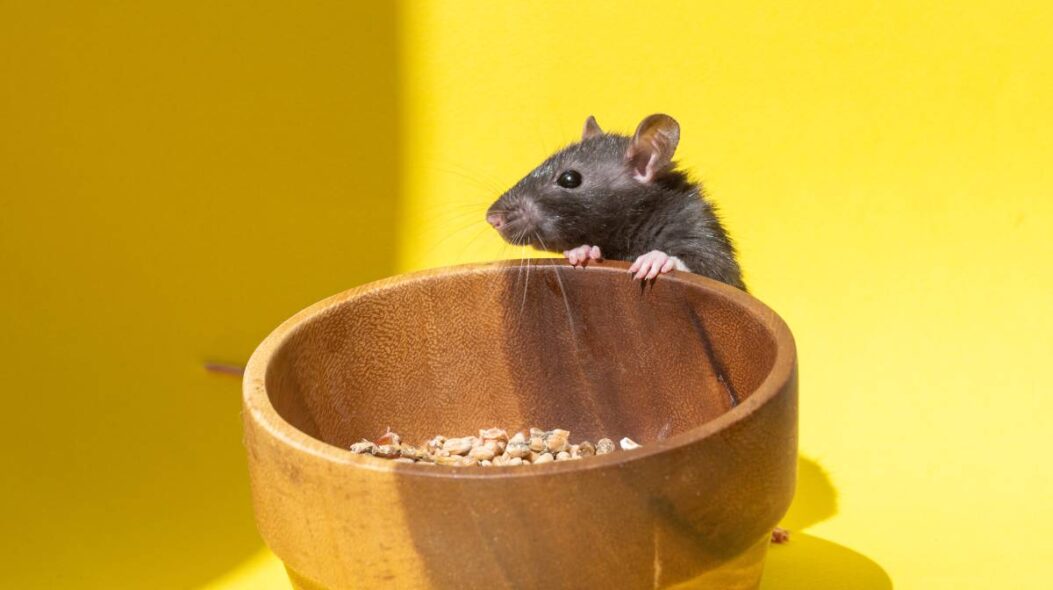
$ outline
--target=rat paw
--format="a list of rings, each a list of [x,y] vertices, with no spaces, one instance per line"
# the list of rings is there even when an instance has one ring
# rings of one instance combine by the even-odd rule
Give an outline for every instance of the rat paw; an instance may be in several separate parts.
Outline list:
[[[590,260],[603,260],[599,246],[582,245],[576,248],[564,251],[563,253],[571,265],[585,267]]]
[[[636,260],[630,267],[628,272],[631,274],[635,273],[633,278],[639,280],[648,280],[653,279],[660,274],[664,274],[674,270],[688,270],[685,264],[679,259],[657,250],[655,250],[640,256]]]

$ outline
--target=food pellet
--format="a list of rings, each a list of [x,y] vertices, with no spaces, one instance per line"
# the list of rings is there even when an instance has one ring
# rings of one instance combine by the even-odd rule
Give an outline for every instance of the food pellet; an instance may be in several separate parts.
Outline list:
[[[642,446],[627,437],[622,438],[617,446],[610,438],[601,438],[594,444],[589,441],[571,442],[571,433],[563,429],[544,430],[534,427],[526,431],[517,431],[510,436],[507,430],[499,428],[480,429],[477,436],[449,437],[437,435],[417,446],[403,443],[401,436],[389,428],[373,442],[365,439],[350,445],[350,450],[357,454],[367,454],[401,463],[431,463],[436,465],[493,467],[538,464],[559,461],[576,460],[615,452],[619,447],[623,450],[632,450]]]
[[[350,450],[354,453],[361,454],[370,454],[375,446],[373,442],[365,440],[358,442],[354,443],[350,446]]]
[[[639,444],[627,437],[621,439],[619,444],[623,450],[630,450],[638,448],[642,445]]]
[[[596,454],[601,455],[609,453],[615,451],[615,446],[612,440],[604,438],[597,441],[596,446]]]
[[[452,455],[463,455],[473,448],[471,437],[461,438],[447,439],[443,445],[442,449]]]
[[[396,458],[400,456],[400,451],[398,445],[386,444],[376,445],[372,450],[373,455],[382,458]]]

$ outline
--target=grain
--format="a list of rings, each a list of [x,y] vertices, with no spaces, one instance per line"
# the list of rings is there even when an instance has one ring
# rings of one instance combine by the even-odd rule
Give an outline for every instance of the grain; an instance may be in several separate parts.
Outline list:
[[[526,431],[517,431],[509,437],[508,430],[497,428],[480,429],[477,436],[449,437],[437,435],[417,446],[403,443],[401,436],[389,428],[374,441],[364,439],[349,446],[350,451],[357,454],[366,454],[400,463],[422,463],[449,466],[475,466],[492,467],[515,466],[577,460],[615,452],[619,447],[623,450],[632,450],[642,446],[625,436],[617,446],[610,438],[602,438],[594,444],[589,441],[571,442],[571,432],[563,429],[544,430],[534,427]]]

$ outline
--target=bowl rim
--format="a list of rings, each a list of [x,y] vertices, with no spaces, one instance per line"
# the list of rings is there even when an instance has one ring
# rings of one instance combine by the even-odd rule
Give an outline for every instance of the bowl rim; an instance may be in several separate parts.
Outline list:
[[[402,463],[354,453],[311,436],[286,421],[271,404],[266,388],[266,370],[275,353],[309,321],[346,302],[366,294],[374,294],[418,282],[426,282],[438,278],[497,272],[510,268],[554,266],[556,272],[572,268],[565,260],[556,258],[506,260],[433,268],[388,277],[349,289],[323,299],[301,310],[284,321],[261,341],[247,362],[242,383],[243,414],[269,435],[295,450],[325,461],[355,468],[397,475],[465,479],[504,477],[529,477],[549,473],[564,473],[603,468],[647,459],[672,449],[696,443],[746,419],[782,391],[796,373],[796,348],[792,334],[783,319],[764,303],[746,292],[715,280],[691,273],[675,271],[657,280],[689,284],[713,292],[739,306],[762,324],[775,341],[775,358],[767,375],[746,400],[715,418],[698,426],[630,451],[621,451],[578,461],[551,462],[546,464],[487,469],[476,466],[444,466]],[[630,264],[620,261],[606,261],[598,264],[592,263],[585,271],[622,273]]]

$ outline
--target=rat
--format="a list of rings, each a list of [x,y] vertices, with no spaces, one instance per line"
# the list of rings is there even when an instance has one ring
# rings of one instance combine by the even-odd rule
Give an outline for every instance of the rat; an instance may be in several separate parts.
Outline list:
[[[732,241],[700,184],[690,180],[672,161],[681,134],[678,122],[666,114],[653,114],[642,120],[632,137],[603,132],[593,116],[587,117],[580,140],[553,154],[502,195],[487,210],[486,219],[507,242],[562,253],[573,266],[585,267],[590,260],[616,259],[632,262],[628,272],[637,280],[650,280],[673,270],[695,272],[746,291]],[[770,536],[772,544],[788,543],[791,532],[776,526]]]
[[[653,114],[642,120],[632,137],[603,132],[593,116],[587,117],[580,140],[554,153],[497,199],[486,212],[486,219],[508,243],[562,253],[572,265],[584,267],[592,260],[614,259],[632,262],[629,271],[637,280],[650,280],[674,270],[693,272],[745,290],[733,243],[700,185],[692,181],[672,160],[681,135],[678,122],[666,114]]]

